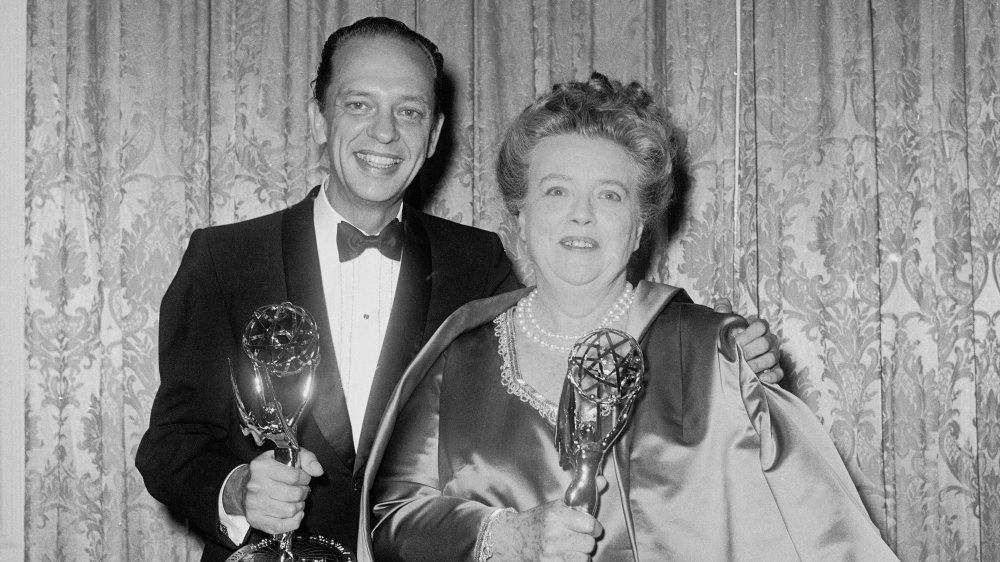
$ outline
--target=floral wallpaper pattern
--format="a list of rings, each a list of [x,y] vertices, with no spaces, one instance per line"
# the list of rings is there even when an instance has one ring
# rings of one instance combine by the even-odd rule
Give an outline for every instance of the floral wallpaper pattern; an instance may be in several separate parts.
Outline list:
[[[446,137],[413,194],[434,214],[499,232],[529,282],[514,223],[494,190],[493,159],[503,128],[533,97],[561,80],[584,78],[595,69],[620,79],[639,79],[665,102],[686,137],[685,193],[654,254],[650,277],[686,287],[701,303],[728,296],[742,313],[763,315],[781,339],[787,386],[810,405],[835,441],[884,537],[904,561],[1000,560],[1000,28],[997,0],[731,0],[339,1],[298,0],[293,2],[28,0],[26,244],[29,270],[25,324],[27,339],[25,560],[186,560],[200,557],[201,540],[147,494],[133,460],[158,383],[156,328],[159,302],[193,229],[261,215],[298,201],[323,176],[326,165],[307,131],[305,104],[323,40],[336,28],[368,14],[399,18],[435,40],[444,52],[454,89]]]

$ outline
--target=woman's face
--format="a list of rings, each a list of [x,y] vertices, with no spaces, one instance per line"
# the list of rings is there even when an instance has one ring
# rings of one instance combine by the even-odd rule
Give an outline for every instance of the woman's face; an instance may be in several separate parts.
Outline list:
[[[638,169],[621,146],[606,139],[567,134],[547,138],[540,142],[531,154],[527,177],[528,186],[524,203],[519,215],[520,235],[526,245],[540,284],[584,286],[591,284],[609,285],[623,275],[630,256],[638,247],[642,227],[640,219],[637,187]]]

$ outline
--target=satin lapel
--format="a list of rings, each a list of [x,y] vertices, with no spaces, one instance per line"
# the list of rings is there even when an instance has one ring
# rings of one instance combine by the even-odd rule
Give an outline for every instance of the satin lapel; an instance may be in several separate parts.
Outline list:
[[[663,309],[673,300],[690,302],[685,292],[675,287],[641,281],[637,285],[627,321],[626,331],[636,339],[644,349],[651,328]],[[620,441],[614,447],[615,466],[617,473],[626,525],[633,548],[634,559],[638,560],[635,531],[631,511],[627,506],[629,505],[631,444],[633,435],[631,431],[626,430]],[[642,408],[641,400],[636,406]]]
[[[390,394],[404,371],[420,349],[423,341],[431,295],[431,251],[428,236],[421,222],[404,207],[404,242],[399,275],[387,330],[380,354],[369,397],[359,442],[359,449],[354,467],[355,473],[363,467],[368,457],[373,439]]]
[[[373,440],[373,446],[370,458],[371,466],[367,467],[363,477],[358,544],[358,560],[370,561],[374,559],[371,550],[371,490],[377,471],[401,409],[421,380],[447,345],[459,335],[494,318],[526,295],[531,288],[523,288],[503,294],[468,303],[449,316],[430,338],[407,368],[401,382],[393,389],[382,420]]]
[[[351,428],[345,397],[340,379],[331,333],[331,324],[327,312],[315,236],[312,204],[300,204],[289,209],[283,224],[282,248],[284,259],[284,271],[289,300],[309,311],[317,321],[321,334],[321,359],[316,376],[313,402],[310,407],[312,417],[321,433],[347,468],[353,466],[355,455]],[[313,190],[309,198],[315,199],[318,190]]]

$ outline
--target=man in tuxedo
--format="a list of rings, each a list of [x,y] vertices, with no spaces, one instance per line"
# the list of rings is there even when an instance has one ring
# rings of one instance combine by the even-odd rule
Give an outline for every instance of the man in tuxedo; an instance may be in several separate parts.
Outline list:
[[[274,534],[292,530],[320,534],[355,549],[363,468],[389,394],[410,360],[449,314],[465,303],[519,287],[499,238],[495,234],[433,217],[403,204],[403,194],[436,146],[444,121],[439,106],[443,59],[434,44],[399,22],[385,18],[367,18],[335,32],[326,42],[308,111],[314,138],[327,149],[331,174],[301,202],[285,210],[239,223],[196,230],[161,304],[159,336],[161,385],[153,403],[149,426],[135,458],[149,492],[179,517],[189,520],[208,539],[202,560],[220,560],[261,532]],[[298,426],[302,449],[299,468],[284,466],[242,433],[229,376],[229,360],[241,385],[249,389],[252,369],[242,349],[241,333],[256,308],[289,300],[311,312],[319,326],[322,359],[317,370],[312,405]],[[777,352],[764,325],[757,321],[740,337],[761,370],[776,365]]]

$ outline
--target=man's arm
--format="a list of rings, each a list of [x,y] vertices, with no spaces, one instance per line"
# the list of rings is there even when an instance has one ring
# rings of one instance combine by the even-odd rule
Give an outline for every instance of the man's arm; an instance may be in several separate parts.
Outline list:
[[[524,287],[517,277],[512,264],[508,256],[505,251],[499,236],[493,233],[491,247],[491,260],[489,282],[489,286],[485,292],[484,296],[491,296],[504,293]]]
[[[160,386],[153,403],[149,428],[143,437],[136,454],[136,464],[151,495],[166,505],[175,515],[187,519],[209,537],[231,548],[236,547],[219,527],[217,504],[222,485],[231,471],[244,462],[226,445],[233,420],[227,359],[239,350],[230,329],[225,307],[224,295],[218,283],[211,253],[204,231],[195,231],[178,272],[162,300],[160,312],[159,345]]]
[[[749,325],[746,329],[737,331],[736,342],[743,348],[745,359],[762,381],[770,383],[778,383],[785,375],[779,363],[780,353],[777,336],[769,332],[769,326],[762,318],[747,319]],[[512,264],[508,257],[498,236],[494,234],[492,242],[490,287],[485,296],[490,296],[507,292],[524,287],[517,278]],[[715,312],[734,313],[729,299],[716,299]]]

